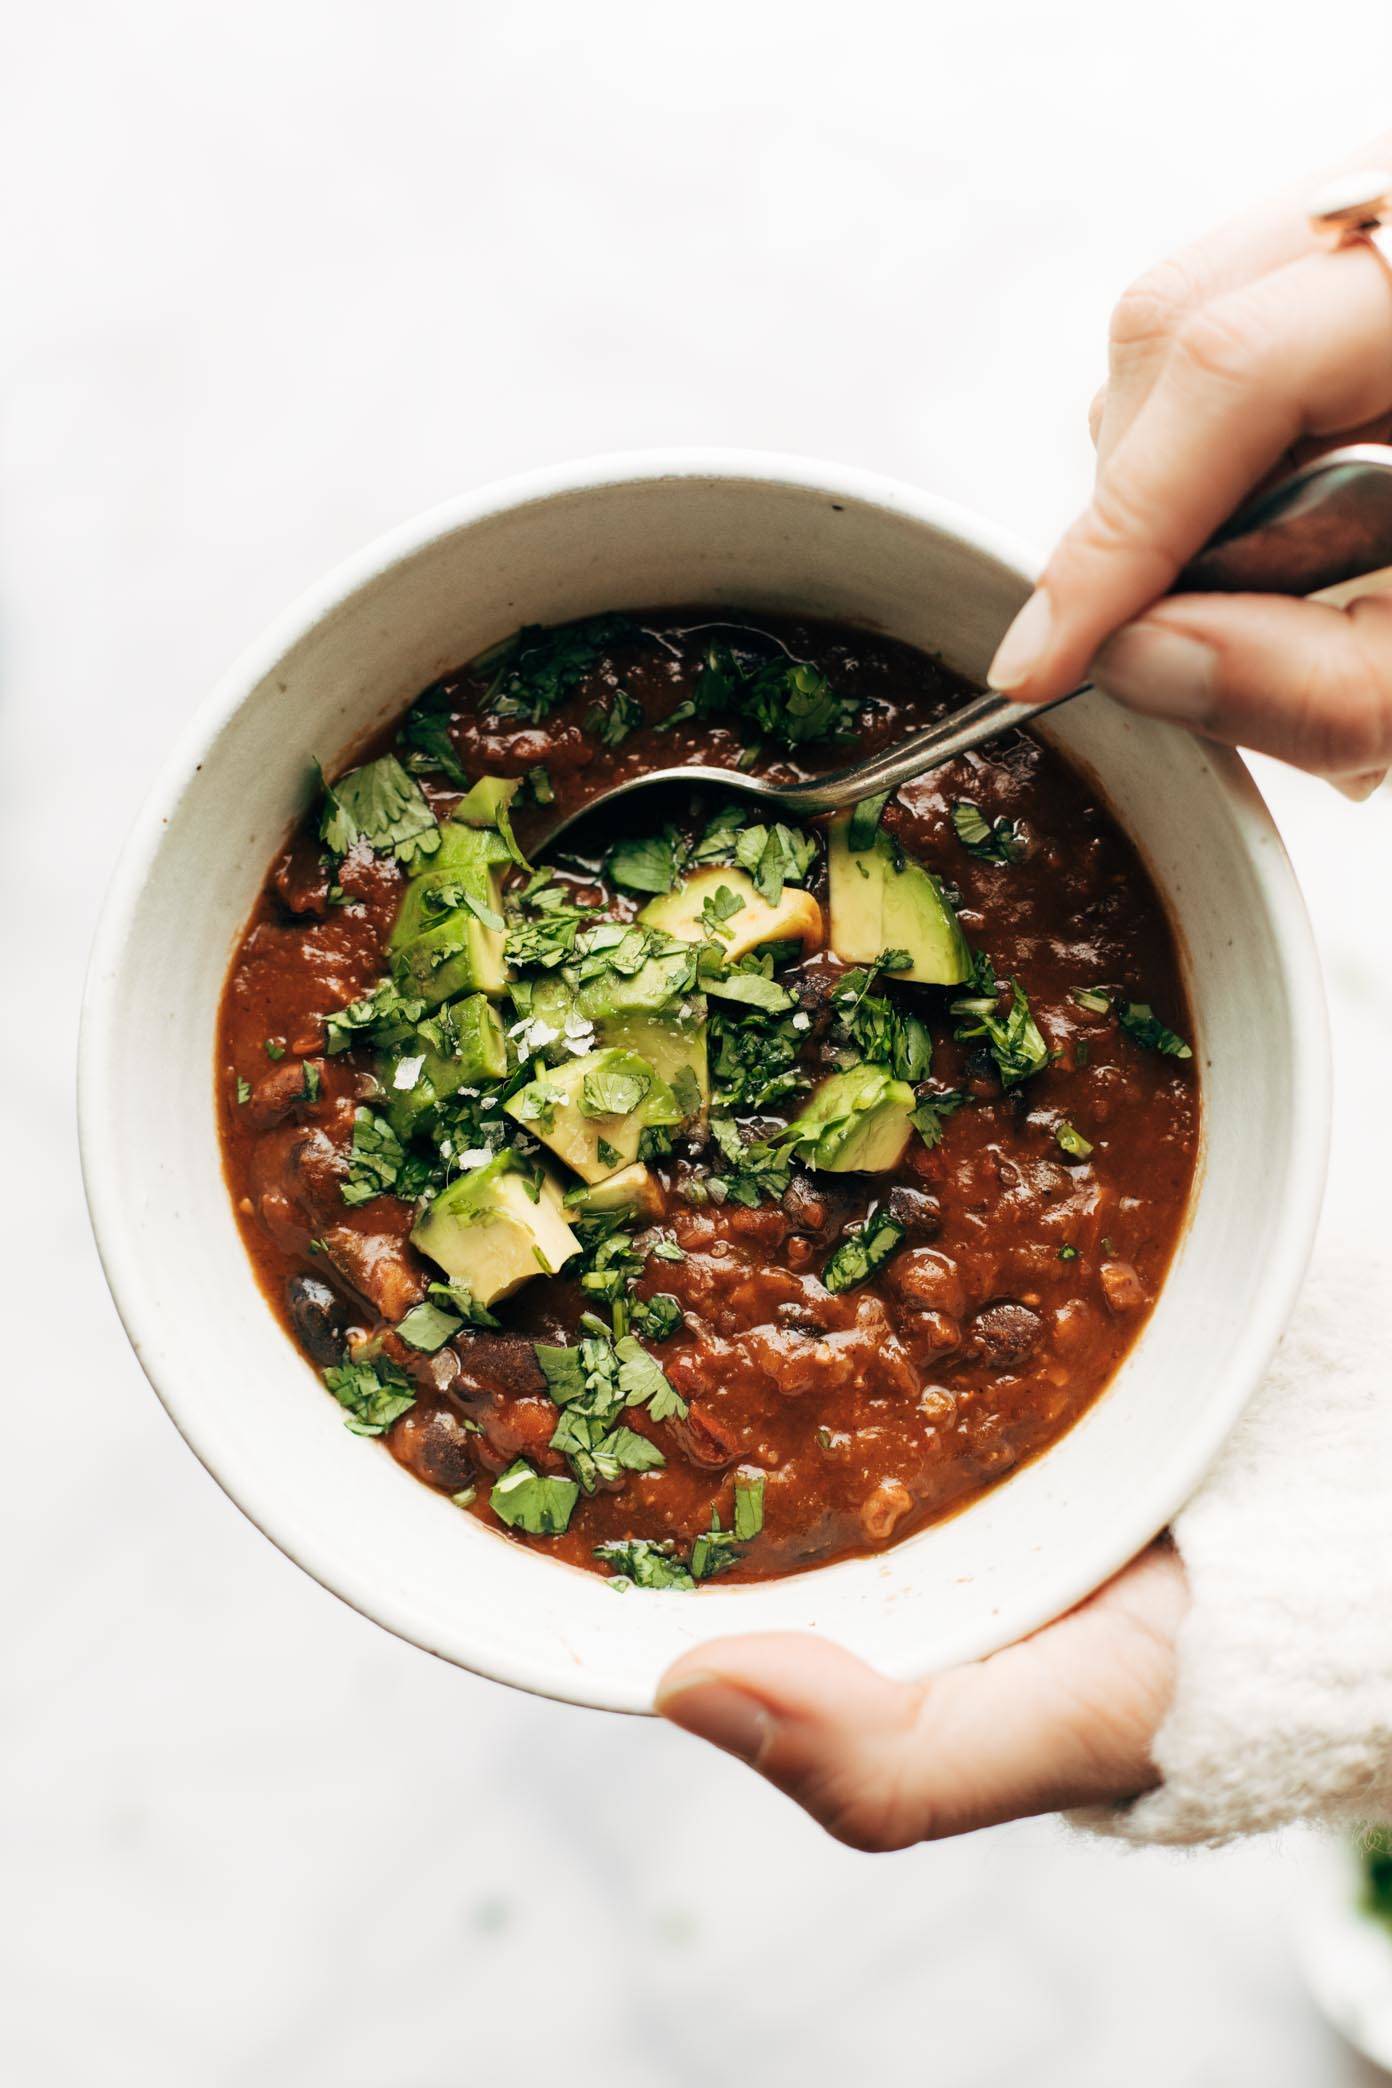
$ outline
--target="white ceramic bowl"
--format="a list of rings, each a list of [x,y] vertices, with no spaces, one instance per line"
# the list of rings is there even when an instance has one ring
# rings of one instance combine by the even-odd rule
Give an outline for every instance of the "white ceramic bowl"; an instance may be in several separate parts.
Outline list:
[[[354,1438],[256,1289],[222,1178],[214,1115],[214,1032],[219,993],[232,950],[282,836],[303,805],[310,754],[333,764],[437,675],[528,622],[555,622],[610,608],[703,602],[812,613],[892,633],[978,677],[1028,584],[1029,557],[994,529],[914,489],[831,466],[751,453],[697,452],[603,459],[533,475],[461,497],[371,546],[297,604],[226,676],[163,771],[116,872],[94,950],[82,1027],[80,1123],[88,1197],[109,1283],[142,1365],[190,1446],[252,1521],[317,1579],[385,1627],[472,1670],[591,1706],[646,1711],[665,1664],[695,1642],[729,1630],[806,1629],[833,1636],[894,1675],[910,1676],[996,1648],[1059,1613],[1098,1584],[1163,1527],[1195,1486],[1261,1373],[1294,1298],[1318,1210],[1327,1140],[1327,1050],[1320,978],[1301,898],[1269,815],[1237,759],[1090,697],[1048,720],[1046,734],[1095,773],[1172,907],[1197,1016],[1206,1123],[1197,1195],[1172,1272],[1142,1337],[1106,1395],[1053,1449],[964,1512],[885,1553],[768,1584],[677,1593],[625,1592],[506,1541],[417,1483],[378,1446]]]

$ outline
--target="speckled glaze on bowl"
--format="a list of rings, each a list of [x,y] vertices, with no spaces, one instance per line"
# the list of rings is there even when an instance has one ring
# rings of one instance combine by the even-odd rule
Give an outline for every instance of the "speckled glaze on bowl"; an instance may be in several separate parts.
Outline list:
[[[728,1630],[806,1629],[837,1638],[891,1674],[907,1677],[987,1652],[1054,1617],[1097,1585],[1162,1528],[1196,1485],[1260,1375],[1293,1301],[1318,1213],[1327,1144],[1328,1047],[1319,970],[1301,897],[1269,814],[1237,758],[1090,696],[1046,721],[1046,735],[1095,776],[1164,891],[1182,942],[1205,1090],[1205,1134],[1191,1219],[1165,1287],[1139,1341],[1106,1394],[1055,1447],[960,1514],[879,1555],[772,1582],[683,1593],[624,1592],[499,1537],[350,1433],[257,1291],[223,1181],[213,1106],[214,1027],[224,971],[274,851],[303,804],[310,754],[333,763],[436,676],[528,622],[555,622],[610,608],[698,601],[825,616],[893,634],[978,677],[1027,587],[1033,560],[994,528],[911,487],[798,458],[705,451],[602,457],[463,495],[367,548],[299,602],[225,677],[162,772],[116,870],[90,965],[80,1053],[80,1130],[90,1209],[112,1293],[144,1369],[191,1448],[258,1527],[324,1585],[392,1631],[479,1674],[592,1706],[646,1712],[665,1665],[692,1644]]]

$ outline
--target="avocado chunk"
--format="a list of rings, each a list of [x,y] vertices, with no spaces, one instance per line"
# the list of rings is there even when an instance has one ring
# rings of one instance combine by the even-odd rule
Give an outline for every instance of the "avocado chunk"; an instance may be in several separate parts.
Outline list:
[[[628,1050],[603,1049],[543,1072],[504,1105],[506,1112],[546,1144],[587,1183],[596,1183],[636,1160],[644,1130],[674,1126],[682,1121],[682,1112],[672,1092],[649,1061]]]
[[[566,1208],[584,1217],[592,1217],[624,1212],[650,1220],[661,1217],[663,1202],[659,1184],[647,1166],[638,1161],[618,1170],[598,1183],[577,1188],[565,1193]]]
[[[385,1113],[399,1139],[408,1139],[425,1113],[466,1084],[502,1079],[507,1070],[507,1051],[502,1022],[489,1000],[480,993],[444,1006],[383,1055],[379,1074],[387,1097]]]
[[[908,969],[895,972],[895,978],[945,986],[960,983],[971,975],[971,955],[957,919],[937,878],[924,865],[904,855],[886,834],[877,833],[871,848],[853,853],[848,846],[849,813],[834,818],[829,831],[830,941],[833,952],[847,963],[873,963],[885,949],[907,949],[912,960]]]
[[[798,1157],[815,1169],[837,1172],[884,1172],[897,1167],[910,1140],[915,1099],[913,1088],[883,1067],[861,1063],[821,1081],[782,1137],[795,1146]]]
[[[596,1029],[602,1044],[637,1054],[652,1065],[659,1079],[671,1090],[684,1122],[705,1123],[709,1110],[710,1085],[704,996],[690,996],[684,1015],[679,1007],[668,1014],[617,1016],[599,1021]]]
[[[571,1017],[593,1026],[597,1045],[632,1052],[649,1062],[659,1077],[672,1090],[684,1120],[705,1124],[710,1099],[706,997],[695,990],[671,992],[673,977],[681,988],[689,976],[689,958],[680,952],[674,974],[671,956],[650,958],[631,979],[607,973],[574,991],[554,973],[530,983],[523,1012],[546,1023],[561,1038]]]
[[[454,1279],[464,1284],[478,1304],[486,1307],[512,1294],[532,1277],[556,1272],[580,1246],[566,1219],[560,1191],[551,1176],[543,1174],[538,1183],[520,1168],[514,1154],[503,1152],[450,1184],[431,1204],[410,1233],[413,1244]]]
[[[779,941],[796,941],[809,950],[819,948],[824,938],[821,909],[809,893],[791,885],[785,885],[776,904],[769,904],[758,892],[751,878],[737,867],[711,866],[695,870],[674,892],[660,896],[641,909],[639,922],[686,941],[712,941],[729,963],[764,944]],[[722,886],[730,899],[721,898]]]
[[[449,821],[440,829],[441,845],[426,869],[410,878],[387,950],[397,984],[434,1004],[472,990],[499,997],[505,986],[505,932],[501,911],[501,873],[511,858],[502,834]]]

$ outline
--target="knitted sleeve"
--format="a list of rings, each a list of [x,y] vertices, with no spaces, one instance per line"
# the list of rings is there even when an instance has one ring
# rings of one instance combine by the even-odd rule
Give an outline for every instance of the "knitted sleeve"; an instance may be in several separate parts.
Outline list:
[[[1392,1256],[1325,1244],[1270,1372],[1207,1480],[1174,1523],[1191,1588],[1193,1605],[1180,1633],[1175,1698],[1155,1743],[1160,1786],[1121,1809],[1093,1808],[1074,1822],[1140,1843],[1214,1844],[1306,1817],[1334,1824],[1392,1814]]]

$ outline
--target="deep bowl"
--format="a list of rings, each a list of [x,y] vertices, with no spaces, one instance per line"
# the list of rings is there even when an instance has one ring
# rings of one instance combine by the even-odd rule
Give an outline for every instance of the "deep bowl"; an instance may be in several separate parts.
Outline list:
[[[1270,816],[1238,758],[1092,696],[1047,719],[1044,734],[1091,773],[1143,854],[1172,914],[1196,1018],[1206,1126],[1189,1220],[1155,1310],[1109,1389],[1054,1447],[958,1514],[883,1553],[776,1581],[687,1593],[625,1592],[506,1540],[422,1486],[380,1449],[353,1437],[258,1291],[223,1182],[214,1105],[214,1030],[225,971],[275,850],[302,807],[311,753],[331,766],[435,677],[528,622],[556,622],[611,608],[702,602],[839,619],[916,644],[976,678],[1029,585],[1030,556],[991,526],[910,487],[802,459],[710,451],[599,459],[527,476],[456,499],[372,545],[300,601],[225,677],[165,767],[121,857],[96,939],[83,1017],[79,1121],[87,1189],[100,1252],[121,1316],[147,1375],[194,1452],[256,1525],[321,1583],[394,1632],[483,1675],[591,1706],[647,1711],[662,1668],[690,1645],[728,1630],[805,1629],[833,1636],[893,1675],[908,1677],[995,1649],[1058,1614],[1100,1583],[1161,1529],[1194,1488],[1261,1374],[1294,1299],[1318,1213],[1327,1145],[1328,1063],[1321,981],[1303,903]]]

